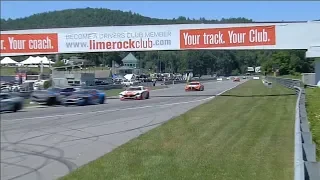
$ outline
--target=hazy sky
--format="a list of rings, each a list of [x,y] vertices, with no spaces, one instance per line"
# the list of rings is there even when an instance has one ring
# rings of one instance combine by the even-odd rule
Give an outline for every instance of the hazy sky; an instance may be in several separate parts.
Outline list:
[[[243,17],[259,21],[297,20],[311,20],[320,19],[320,15],[319,11],[320,7],[320,1],[293,1],[273,2],[275,1],[264,2],[254,1],[240,2],[223,1],[225,2],[211,1],[154,1],[152,2],[144,1],[93,1],[26,1],[1,1],[1,18],[16,18],[29,16],[33,14],[49,11],[60,10],[74,8],[84,8],[88,7],[95,8],[106,8],[116,10],[131,11],[139,13],[145,16],[160,18],[172,18],[182,16],[193,18],[205,17],[207,19],[217,19],[235,17]]]

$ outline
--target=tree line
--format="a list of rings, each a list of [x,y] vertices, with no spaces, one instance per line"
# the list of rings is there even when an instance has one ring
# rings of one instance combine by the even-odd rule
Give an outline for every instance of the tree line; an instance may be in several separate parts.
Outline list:
[[[276,65],[279,68],[280,74],[293,74],[313,71],[313,59],[305,59],[305,50],[212,50],[189,50],[187,51],[161,51],[139,52],[132,52],[140,61],[140,67],[155,72],[183,72],[189,69],[193,69],[194,73],[200,75],[213,73],[217,73],[223,75],[236,75],[245,73],[248,66],[262,66],[262,70],[266,73],[271,73]],[[118,10],[112,10],[100,8],[86,8],[84,9],[71,9],[59,11],[55,11],[37,14],[28,17],[15,19],[1,19],[1,31],[8,30],[51,28],[84,27],[97,26],[136,25],[175,24],[197,24],[201,23],[210,24],[233,23],[250,23],[255,21],[242,17],[236,18],[229,18],[218,20],[208,20],[204,18],[196,19],[192,19],[182,16],[172,19],[161,19],[146,17],[133,12],[125,12]],[[64,54],[60,54],[60,59],[67,58],[71,56],[75,56],[92,61],[96,65],[106,65],[111,66],[113,60],[122,65],[121,61],[129,52],[102,52],[100,53]],[[27,57],[15,57],[16,60],[24,59]]]

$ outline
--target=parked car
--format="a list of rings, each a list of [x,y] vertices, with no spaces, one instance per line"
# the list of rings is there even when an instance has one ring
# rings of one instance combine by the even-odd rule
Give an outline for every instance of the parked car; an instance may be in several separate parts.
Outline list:
[[[0,108],[0,112],[7,111],[11,111],[16,112],[22,109],[24,104],[24,98],[16,96],[14,96],[8,93],[0,93],[0,103],[1,101]]]

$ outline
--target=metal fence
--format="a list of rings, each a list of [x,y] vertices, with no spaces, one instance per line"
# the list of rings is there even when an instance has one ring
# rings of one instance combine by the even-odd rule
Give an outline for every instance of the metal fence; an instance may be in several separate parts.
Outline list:
[[[294,159],[294,180],[320,180],[320,162],[316,162],[316,146],[312,140],[312,135],[310,131],[310,128],[307,116],[306,107],[306,99],[304,85],[300,80],[284,78],[267,77],[265,78],[269,81],[278,83],[288,88],[296,90],[298,98],[296,103],[295,126],[295,136]]]

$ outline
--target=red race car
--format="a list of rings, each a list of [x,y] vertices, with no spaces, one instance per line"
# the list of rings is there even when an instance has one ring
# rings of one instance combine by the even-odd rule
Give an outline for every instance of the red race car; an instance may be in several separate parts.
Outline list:
[[[199,82],[191,82],[185,86],[185,91],[203,91],[204,89],[204,85]]]

